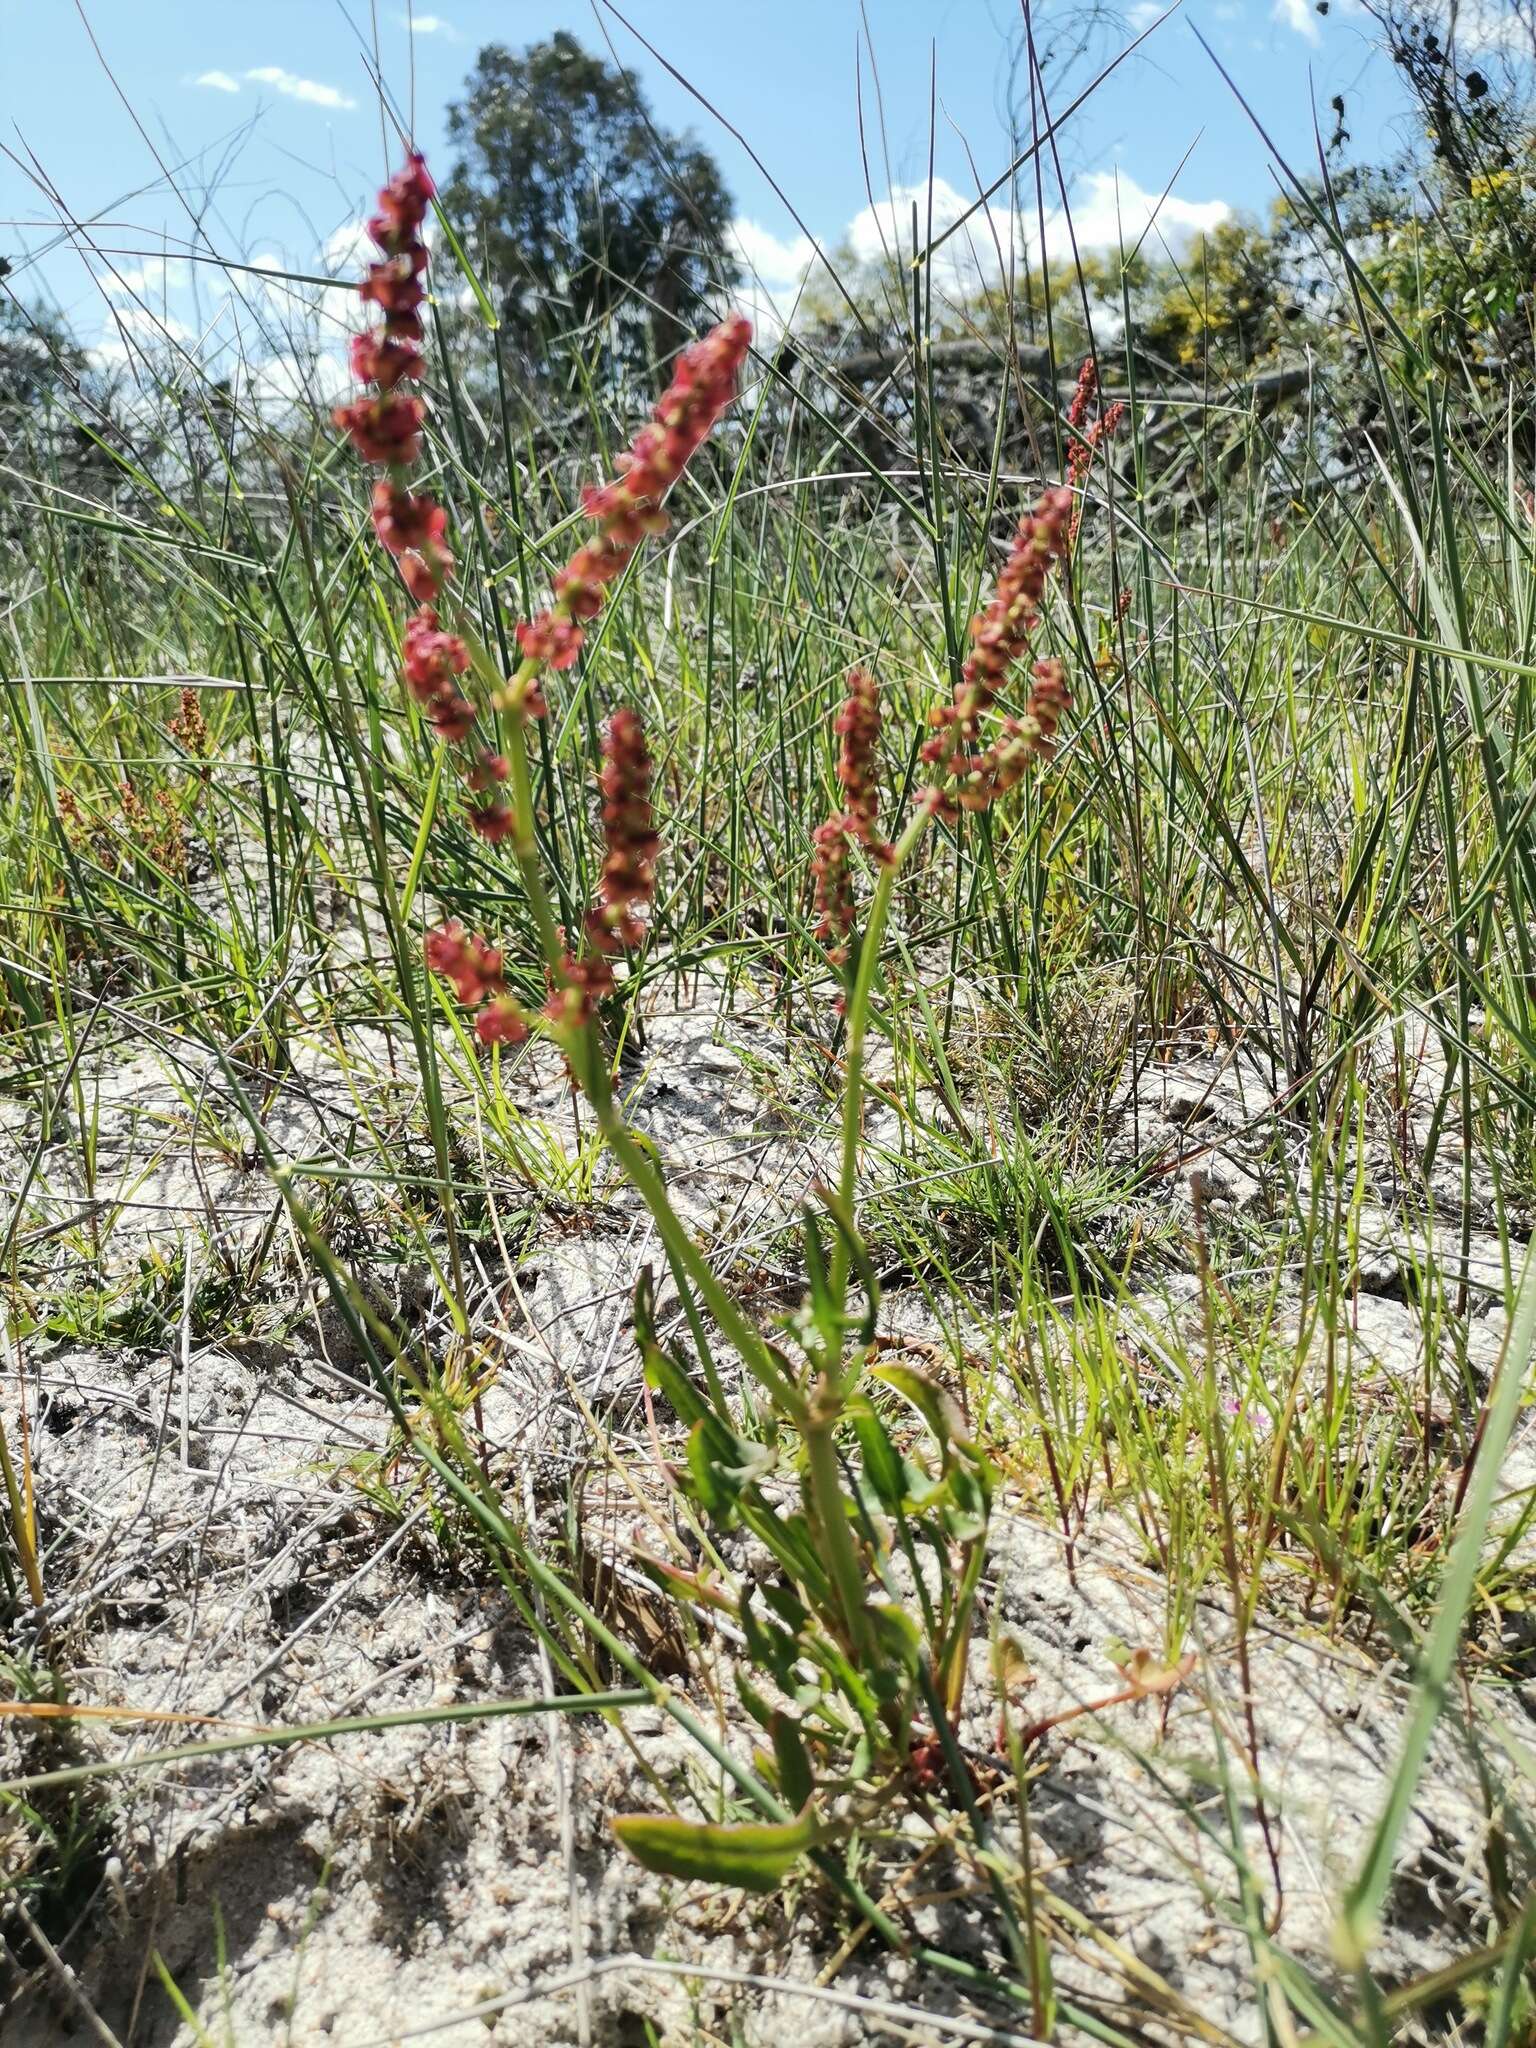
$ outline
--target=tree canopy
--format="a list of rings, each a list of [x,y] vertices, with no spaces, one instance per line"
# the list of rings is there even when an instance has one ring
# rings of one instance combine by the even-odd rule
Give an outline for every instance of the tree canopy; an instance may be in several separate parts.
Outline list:
[[[712,290],[736,281],[729,236],[731,201],[716,162],[696,140],[660,128],[631,76],[591,54],[563,31],[518,53],[496,43],[481,50],[460,99],[449,108],[448,132],[456,154],[441,196],[499,298],[506,333],[533,375],[548,367],[550,348],[558,336],[623,372],[670,354],[699,323],[701,302]]]

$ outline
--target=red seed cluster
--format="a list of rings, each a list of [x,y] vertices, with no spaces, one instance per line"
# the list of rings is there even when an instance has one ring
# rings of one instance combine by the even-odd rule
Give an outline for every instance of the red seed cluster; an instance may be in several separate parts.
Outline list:
[[[559,983],[554,986],[541,1014],[552,1024],[568,1030],[582,1027],[594,1016],[598,1000],[614,992],[615,982],[609,959],[600,953],[586,952],[580,955],[567,951],[562,958]]]
[[[868,847],[875,848],[878,811],[877,748],[881,722],[877,682],[871,673],[855,666],[847,678],[847,695],[834,721],[834,731],[841,742],[836,776],[847,798],[846,819],[848,832]]]
[[[407,687],[441,738],[455,744],[471,738],[477,711],[459,683],[472,664],[465,642],[441,625],[438,607],[454,569],[444,510],[431,496],[411,491],[406,473],[420,454],[425,406],[406,386],[421,378],[426,252],[422,231],[435,190],[421,155],[415,153],[382,191],[368,231],[380,251],[360,287],[361,298],[383,315],[380,325],[352,339],[352,373],[371,390],[334,414],[361,456],[387,471],[374,485],[371,508],[374,528],[417,607],[404,629],[402,666]],[[645,537],[666,529],[662,501],[733,396],[751,338],[747,320],[735,315],[682,355],[673,381],[610,483],[584,494],[583,505],[598,530],[555,578],[553,606],[517,629],[524,660],[515,691],[496,705],[524,718],[543,713],[539,670],[568,667],[579,654],[584,630]],[[558,1026],[582,1024],[614,983],[610,956],[641,942],[645,929],[641,914],[653,893],[657,840],[650,803],[651,763],[637,716],[621,708],[606,727],[601,785],[606,856],[579,952],[566,951],[544,1014]],[[427,937],[426,964],[450,983],[459,1002],[478,1011],[475,1031],[486,1044],[513,1043],[527,1036],[529,1020],[504,985],[500,952],[453,920]],[[465,770],[471,827],[493,846],[515,833],[518,815],[500,792],[510,770],[504,755],[482,748]]]
[[[640,914],[655,892],[655,862],[660,847],[650,797],[653,769],[640,720],[633,710],[621,706],[609,717],[603,738],[603,766],[598,783],[603,797],[602,822],[606,853],[597,888],[597,901],[586,920],[587,936],[600,953],[609,954],[641,944],[646,928]]]
[[[868,671],[855,667],[848,676],[846,695],[833,723],[840,742],[837,778],[846,798],[846,807],[813,831],[812,872],[817,935],[828,945],[829,956],[836,965],[847,959],[846,942],[854,921],[855,907],[850,858],[853,843],[861,844],[877,861],[889,861],[893,849],[878,836],[878,793],[877,748],[881,722],[877,680]]]
[[[971,652],[952,702],[930,716],[936,730],[920,751],[922,760],[941,771],[941,779],[925,792],[923,800],[934,812],[951,816],[956,807],[984,809],[1016,781],[1031,753],[1046,753],[1067,696],[1060,664],[1038,663],[1031,698],[1022,719],[1007,719],[991,745],[981,746],[982,720],[994,705],[1013,667],[1025,654],[1038,619],[1038,607],[1050,568],[1066,556],[1074,501],[1069,489],[1048,489],[1033,512],[1022,517],[991,603],[970,622]]]
[[[470,666],[469,652],[460,638],[441,629],[435,609],[426,604],[407,621],[403,643],[403,671],[407,686],[441,737],[454,743],[465,739],[474,726],[474,704],[460,691],[457,680]]]
[[[1077,497],[1068,538],[1069,549],[1075,542],[1082,515],[1081,488],[1085,483],[1099,449],[1113,439],[1126,415],[1127,409],[1123,401],[1116,401],[1093,417],[1100,393],[1096,359],[1090,356],[1084,359],[1067,417],[1070,440],[1068,451],[1068,482]]]
[[[197,690],[184,686],[180,693],[178,713],[170,720],[167,729],[169,733],[187,753],[199,759],[205,759],[212,752],[212,742],[202,711]]]
[[[502,994],[490,997],[481,1009],[475,1024],[477,1036],[486,1045],[521,1043],[529,1036],[528,1017],[512,996]]]
[[[446,512],[431,496],[414,494],[392,479],[382,479],[373,487],[372,514],[377,537],[386,550],[397,560],[404,580],[418,602],[429,603],[453,572],[454,560],[446,545]]]
[[[942,812],[954,808],[985,810],[1016,786],[1033,759],[1049,759],[1054,750],[1054,737],[1061,718],[1070,701],[1062,662],[1050,657],[1034,663],[1032,688],[1022,717],[1003,716],[991,742],[975,754],[965,757],[956,774],[953,789],[940,792],[940,802],[932,807]]]
[[[1098,368],[1096,358],[1090,355],[1082,361],[1066,420],[1069,435],[1068,470],[1069,480],[1075,484],[1080,480],[1078,463],[1098,391]]]
[[[813,909],[816,919],[815,933],[826,945],[829,958],[835,964],[842,964],[848,957],[847,940],[853,926],[856,911],[850,862],[850,843],[844,815],[834,815],[812,832]]]
[[[446,542],[446,514],[432,497],[410,491],[404,474],[420,455],[424,404],[401,387],[421,377],[426,248],[421,233],[435,189],[422,157],[413,152],[402,170],[382,189],[368,231],[381,252],[360,285],[360,297],[382,312],[382,325],[353,337],[350,362],[358,381],[375,387],[371,393],[337,409],[334,417],[364,460],[384,466],[389,473],[373,486],[372,517],[378,540],[396,561],[403,583],[419,609],[405,630],[404,663],[406,683],[440,737],[453,743],[465,739],[473,728],[476,710],[457,682],[470,666],[464,642],[440,627],[435,607],[455,566]]]
[[[599,530],[553,579],[554,605],[517,627],[518,644],[525,658],[555,669],[569,668],[581,652],[585,625],[601,611],[610,586],[622,573],[645,537],[663,532],[668,520],[661,503],[733,397],[752,336],[749,321],[735,314],[682,354],[673,380],[621,463],[617,479],[583,492],[582,506]]]
[[[427,967],[449,982],[459,1003],[479,1011],[475,1029],[483,1044],[518,1043],[528,1036],[528,1023],[517,1001],[504,991],[503,959],[499,950],[489,945],[482,935],[470,935],[458,920],[452,920],[427,935],[424,951]]]
[[[451,983],[458,1000],[468,1006],[476,1005],[501,989],[503,961],[500,951],[488,945],[483,935],[470,935],[458,920],[452,920],[428,934],[425,943],[425,958],[430,969]]]
[[[633,710],[622,706],[609,717],[603,736],[603,767],[599,776],[605,856],[593,905],[584,920],[585,946],[578,952],[568,946],[543,1014],[554,1025],[570,1030],[591,1020],[599,1001],[615,990],[612,957],[643,942],[646,929],[641,913],[655,892],[655,860],[659,849],[650,796],[653,768],[640,720]]]

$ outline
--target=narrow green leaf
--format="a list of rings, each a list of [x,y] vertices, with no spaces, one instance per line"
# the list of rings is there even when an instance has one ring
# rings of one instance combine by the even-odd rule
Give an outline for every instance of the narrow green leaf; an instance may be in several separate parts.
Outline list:
[[[611,1823],[621,1845],[647,1870],[688,1881],[728,1885],[758,1893],[775,1891],[797,1859],[813,1847],[818,1833],[808,1807],[795,1821],[781,1824],[757,1823],[720,1824],[688,1821],[674,1816],[621,1816]]]
[[[769,1725],[781,1794],[787,1802],[799,1811],[806,1809],[814,1791],[814,1774],[798,1721],[780,1709],[772,1715]]]
[[[1476,1579],[1484,1536],[1498,1493],[1505,1453],[1517,1418],[1536,1341],[1536,1254],[1529,1253],[1512,1310],[1506,1345],[1488,1399],[1485,1428],[1441,1590],[1439,1607],[1419,1668],[1413,1706],[1387,1801],[1356,1877],[1345,1897],[1335,1927],[1335,1948],[1342,1962],[1361,1970],[1376,1933],[1379,1912],[1391,1880],[1397,1842],[1415,1796],[1444,1701]]]

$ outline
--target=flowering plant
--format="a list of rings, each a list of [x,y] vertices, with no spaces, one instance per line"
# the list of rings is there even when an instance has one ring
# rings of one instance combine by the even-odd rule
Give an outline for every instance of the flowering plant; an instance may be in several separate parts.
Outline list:
[[[687,1457],[674,1473],[706,1556],[635,1554],[640,1567],[689,1610],[727,1615],[745,1646],[737,1693],[774,1741],[770,1775],[791,1812],[811,1808],[836,1788],[879,1791],[943,1778],[966,1797],[970,1776],[956,1739],[990,1504],[992,1470],[957,1406],[933,1377],[877,1358],[878,1287],[856,1225],[866,1042],[875,976],[897,876],[933,824],[993,806],[1050,750],[1069,698],[1060,662],[1036,659],[1021,710],[1001,708],[1013,672],[1028,655],[1048,577],[1070,548],[1073,492],[1052,488],[1020,520],[992,599],[970,624],[970,651],[920,753],[931,778],[894,843],[879,832],[879,686],[870,670],[854,668],[834,727],[841,806],[812,835],[811,885],[819,934],[842,984],[848,1036],[837,1185],[809,1191],[802,1233],[808,1296],[772,1338],[747,1318],[672,1206],[653,1146],[630,1128],[615,1097],[597,1002],[614,987],[614,961],[643,939],[660,843],[651,800],[652,765],[638,714],[621,705],[605,721],[600,785],[604,856],[595,900],[576,934],[558,928],[538,855],[527,733],[546,712],[545,682],[580,659],[586,630],[645,541],[667,527],[666,497],[735,394],[751,340],[747,321],[732,315],[680,357],[672,382],[610,481],[582,495],[594,531],[553,578],[549,605],[516,627],[521,663],[507,680],[439,618],[453,570],[442,509],[406,481],[420,447],[424,408],[400,386],[419,377],[427,170],[415,156],[383,194],[372,231],[382,253],[362,288],[385,322],[354,345],[354,367],[377,389],[336,414],[362,456],[386,470],[373,495],[375,527],[417,608],[404,629],[404,681],[441,740],[461,753],[475,830],[512,851],[538,934],[550,996],[534,1017],[508,992],[500,949],[454,920],[428,935],[426,965],[449,984],[487,1046],[519,1041],[537,1027],[560,1046],[616,1161],[649,1207],[685,1305],[704,1381],[657,1337],[649,1281],[636,1288],[636,1329],[648,1376],[688,1429]],[[633,1822],[620,1832],[648,1862],[697,1873],[684,1823]],[[775,1561],[775,1586],[758,1590],[727,1567],[715,1537],[734,1526],[748,1529]],[[723,1341],[756,1391],[734,1402],[712,1349]],[[892,1401],[906,1404],[929,1448],[902,1448],[887,1418]],[[860,930],[855,865],[861,856],[876,876]],[[485,684],[483,706],[462,685],[471,671]],[[482,719],[494,720],[494,746],[479,737]]]

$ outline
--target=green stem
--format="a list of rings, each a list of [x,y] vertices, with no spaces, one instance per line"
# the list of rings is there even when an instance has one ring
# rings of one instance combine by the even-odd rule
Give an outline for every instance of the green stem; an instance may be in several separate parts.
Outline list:
[[[839,1193],[846,1215],[853,1216],[862,1125],[865,1045],[874,979],[896,882],[901,869],[931,821],[932,811],[920,805],[880,872],[859,950],[854,983],[847,1007],[848,1038],[845,1065]],[[833,1296],[840,1308],[846,1295],[850,1263],[850,1249],[840,1236],[832,1255]]]
[[[804,1402],[774,1358],[764,1338],[742,1315],[671,1205],[662,1176],[626,1124],[614,1101],[595,1023],[572,1037],[585,1048],[581,1077],[605,1139],[649,1209],[668,1253],[684,1270],[716,1322],[780,1412],[799,1426],[804,1426]]]
[[[813,1515],[827,1548],[827,1561],[840,1604],[849,1650],[856,1662],[862,1662],[869,1644],[865,1608],[865,1574],[849,1525],[833,1433],[843,1404],[830,1380],[824,1382],[829,1394],[828,1414],[813,1413],[804,1433]]]
[[[552,1713],[609,1713],[647,1704],[651,1696],[644,1688],[508,1700],[470,1701],[435,1707],[405,1709],[290,1727],[273,1727],[195,1741],[180,1746],[90,1762],[3,1781],[0,1791],[5,1797],[74,1785],[93,1778],[170,1766],[259,1747],[277,1749],[301,1743],[333,1740],[352,1733],[371,1733],[399,1727],[451,1725],[507,1717],[524,1717]],[[122,1719],[132,1721],[132,1709],[124,1709]]]
[[[774,1359],[765,1340],[739,1311],[671,1205],[661,1173],[627,1125],[613,1097],[606,1052],[595,1020],[573,1030],[554,1026],[553,1033],[572,1064],[610,1149],[649,1209],[669,1256],[686,1272],[716,1322],[765,1391],[787,1417],[798,1420],[804,1411],[801,1397]],[[557,985],[566,985],[555,918],[539,865],[524,713],[515,708],[508,721],[507,750],[514,817],[512,844],[547,964]],[[515,691],[525,672],[520,670],[512,685]]]
[[[512,848],[534,919],[545,964],[558,984],[564,981],[561,965],[563,956],[554,910],[539,865],[533,790],[527,746],[527,718],[521,700],[528,684],[538,675],[538,664],[525,662],[514,678],[509,690],[515,701],[503,723],[513,810]]]

